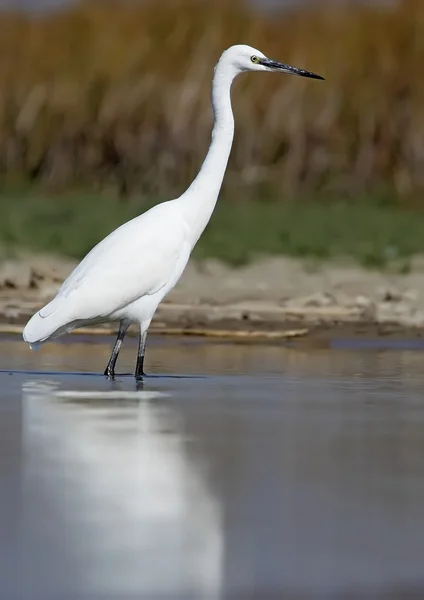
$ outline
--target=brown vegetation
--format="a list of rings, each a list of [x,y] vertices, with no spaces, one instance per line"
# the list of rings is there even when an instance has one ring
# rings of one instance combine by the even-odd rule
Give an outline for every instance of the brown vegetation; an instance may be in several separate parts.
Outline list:
[[[383,10],[376,8],[313,9],[275,14],[259,13],[238,2],[147,1],[143,3],[89,2],[42,17],[2,14],[0,19],[0,169],[5,179],[19,177],[62,187],[76,184],[117,185],[123,194],[134,188],[146,195],[179,194],[197,171],[209,143],[211,122],[210,85],[213,66],[222,50],[233,43],[249,43],[274,58],[321,73],[326,79],[325,83],[267,74],[245,76],[236,84],[233,96],[236,115],[236,140],[226,184],[235,197],[245,193],[275,198],[298,192],[320,191],[328,195],[348,192],[351,196],[383,189],[404,197],[419,198],[424,182],[424,5],[422,0],[400,2],[398,7]]]

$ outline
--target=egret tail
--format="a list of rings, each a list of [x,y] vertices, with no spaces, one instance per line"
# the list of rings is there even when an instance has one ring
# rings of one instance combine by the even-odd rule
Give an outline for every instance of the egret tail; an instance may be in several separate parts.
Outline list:
[[[39,311],[30,319],[24,329],[23,334],[23,339],[32,346],[36,346],[48,340],[59,336],[68,331],[72,331],[72,319],[67,315],[61,306],[60,298],[56,298]]]

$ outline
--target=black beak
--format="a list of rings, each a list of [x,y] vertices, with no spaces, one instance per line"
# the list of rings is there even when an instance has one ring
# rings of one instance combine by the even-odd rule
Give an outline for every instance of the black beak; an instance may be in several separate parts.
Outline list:
[[[280,71],[286,73],[319,80],[325,80],[322,76],[311,72],[288,65],[266,58],[261,58],[259,63],[266,67],[276,71]]]

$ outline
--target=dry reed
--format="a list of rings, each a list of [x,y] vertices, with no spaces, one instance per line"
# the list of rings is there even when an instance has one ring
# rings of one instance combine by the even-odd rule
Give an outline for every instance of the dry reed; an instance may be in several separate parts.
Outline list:
[[[238,2],[150,1],[142,3],[86,2],[63,11],[35,17],[3,13],[0,21],[0,169],[4,180],[18,177],[60,188],[75,185],[117,186],[123,195],[134,189],[147,195],[179,194],[194,175],[209,144],[211,123],[210,84],[213,66],[222,49],[234,43],[249,43],[273,57],[323,74],[326,83],[267,74],[244,76],[235,85],[233,99],[236,116],[236,141],[225,186],[236,197],[246,193],[276,198],[307,192],[356,195],[385,188],[398,196],[419,198],[424,185],[424,5],[422,0],[406,0],[394,8],[315,8],[275,14],[260,13]]]

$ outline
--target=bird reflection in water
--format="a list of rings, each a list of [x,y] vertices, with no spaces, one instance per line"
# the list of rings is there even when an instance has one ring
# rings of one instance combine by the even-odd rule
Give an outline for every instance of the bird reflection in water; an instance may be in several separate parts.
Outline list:
[[[36,576],[45,573],[44,591],[70,590],[74,593],[136,594],[140,597],[174,597],[219,598],[223,547],[220,507],[210,493],[202,471],[185,449],[190,442],[185,435],[183,417],[165,399],[154,399],[138,385],[139,399],[128,399],[123,389],[121,401],[111,402],[106,391],[102,397],[86,391],[60,398],[53,387],[27,387],[24,391],[23,439],[26,472],[23,499],[23,521],[32,525],[23,529],[26,582],[30,590]],[[54,572],[58,579],[53,582],[48,574]],[[33,498],[30,504],[25,502],[25,496]],[[34,551],[42,545],[44,553]],[[114,390],[120,392],[117,381]]]

